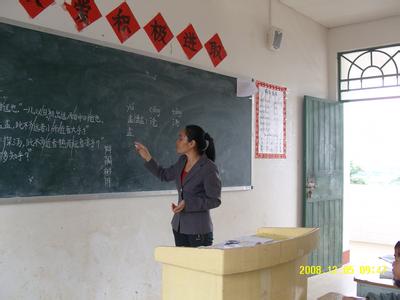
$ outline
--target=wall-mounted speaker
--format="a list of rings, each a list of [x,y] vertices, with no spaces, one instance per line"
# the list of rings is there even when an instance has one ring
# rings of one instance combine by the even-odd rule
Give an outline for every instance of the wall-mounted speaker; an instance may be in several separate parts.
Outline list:
[[[271,50],[276,51],[278,51],[282,46],[283,37],[283,33],[282,29],[272,26],[271,26],[268,32],[268,36],[267,38],[268,42],[268,46]]]

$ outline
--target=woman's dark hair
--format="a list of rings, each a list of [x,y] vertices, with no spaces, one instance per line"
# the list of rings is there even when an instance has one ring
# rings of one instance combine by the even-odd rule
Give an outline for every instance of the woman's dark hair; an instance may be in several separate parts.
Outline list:
[[[395,246],[394,248],[396,248],[394,249],[400,248],[400,241],[398,241]]]
[[[206,153],[207,157],[214,162],[216,157],[215,152],[215,148],[213,138],[207,133],[199,126],[195,125],[188,125],[185,127],[185,131],[189,142],[193,140],[196,141],[196,147],[199,154],[200,154]]]

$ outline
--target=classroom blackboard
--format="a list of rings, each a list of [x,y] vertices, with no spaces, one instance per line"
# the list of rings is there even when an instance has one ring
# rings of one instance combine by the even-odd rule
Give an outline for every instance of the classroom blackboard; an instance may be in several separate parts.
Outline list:
[[[251,186],[251,103],[248,99],[236,98],[236,78],[162,60],[37,31],[0,23],[0,197],[35,196],[127,192],[174,190],[173,183],[160,182],[143,167],[143,160],[134,152],[133,141],[137,140],[147,145],[153,156],[162,166],[168,166],[176,161],[175,143],[179,129],[188,124],[199,124],[215,139],[218,166],[224,187]]]

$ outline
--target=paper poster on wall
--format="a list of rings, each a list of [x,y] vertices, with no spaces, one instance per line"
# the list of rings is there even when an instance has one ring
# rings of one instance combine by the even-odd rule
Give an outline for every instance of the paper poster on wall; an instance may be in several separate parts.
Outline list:
[[[256,84],[258,88],[258,91],[255,96],[256,104],[256,133],[255,158],[277,158],[286,159],[286,98],[287,88],[257,81]]]
[[[192,24],[189,24],[177,37],[178,40],[182,48],[186,55],[189,60],[200,51],[203,47],[195,30]]]
[[[123,43],[140,29],[140,26],[135,17],[132,11],[127,3],[123,2],[106,16],[107,19],[121,43]]]
[[[224,60],[227,55],[227,53],[218,34],[217,33],[211,37],[204,45],[211,60],[214,66],[215,67],[216,67]]]
[[[54,0],[38,0],[34,1],[28,0],[19,0],[20,4],[24,7],[26,11],[32,19],[33,18],[34,18],[52,4],[56,3],[55,2]]]
[[[161,14],[162,13],[158,13],[157,15],[144,26],[144,29],[157,51],[159,52],[171,41],[174,36],[169,27],[167,23]]]
[[[94,0],[84,0],[86,1],[78,0],[72,0],[70,4],[64,2],[63,6],[68,12],[75,23],[76,28],[79,32],[97,20],[102,16]]]

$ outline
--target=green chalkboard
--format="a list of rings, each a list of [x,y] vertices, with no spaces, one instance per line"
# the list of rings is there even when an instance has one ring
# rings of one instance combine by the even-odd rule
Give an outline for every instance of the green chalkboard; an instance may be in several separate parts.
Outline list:
[[[58,195],[173,190],[174,184],[160,182],[144,168],[142,159],[134,152],[133,141],[138,140],[147,145],[153,155],[160,164],[167,166],[176,161],[175,142],[179,129],[188,124],[199,124],[215,138],[218,165],[224,187],[251,186],[251,102],[246,99],[236,98],[236,82],[234,78],[162,60],[36,31],[0,23],[0,197]]]

